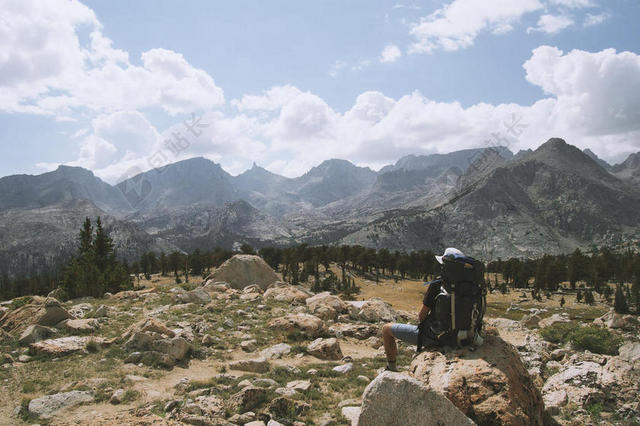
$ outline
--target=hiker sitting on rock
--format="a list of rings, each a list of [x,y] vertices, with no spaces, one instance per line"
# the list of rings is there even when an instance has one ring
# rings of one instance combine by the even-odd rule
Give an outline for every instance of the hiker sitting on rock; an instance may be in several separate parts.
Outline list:
[[[441,278],[428,284],[418,317],[419,325],[394,323],[386,323],[381,330],[387,362],[386,370],[397,371],[396,361],[397,351],[396,338],[412,345],[416,345],[419,352],[423,348],[434,348],[444,344],[459,345],[481,342],[479,337],[485,305],[484,300],[484,271],[482,263],[464,255],[459,249],[447,248],[442,256],[435,256],[437,261],[443,266]]]

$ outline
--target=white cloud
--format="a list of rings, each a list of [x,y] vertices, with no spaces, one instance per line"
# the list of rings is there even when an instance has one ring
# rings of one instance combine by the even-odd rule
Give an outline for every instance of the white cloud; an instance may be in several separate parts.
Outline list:
[[[589,27],[598,25],[604,22],[610,18],[610,15],[607,13],[601,13],[599,14],[586,14],[586,15],[583,22],[583,27]]]
[[[380,57],[380,62],[385,63],[391,63],[397,61],[402,55],[402,51],[395,45],[387,45],[383,50]]]
[[[549,34],[554,34],[559,32],[573,25],[575,23],[571,17],[564,15],[555,15],[545,14],[540,16],[536,27],[531,27],[527,29],[528,33],[537,31],[542,32]]]
[[[447,5],[428,16],[421,19],[419,23],[412,26],[410,33],[417,40],[410,48],[410,53],[429,53],[439,49],[451,51],[467,48],[473,45],[475,39],[481,32],[492,32],[498,34],[503,34],[510,31],[513,25],[525,14],[542,9],[543,5],[537,0],[523,0],[519,1],[505,0],[455,0]]]
[[[112,41],[103,35],[102,26],[91,9],[74,0],[55,0],[47,1],[25,0],[20,2],[2,1],[0,25],[0,89],[4,93],[0,100],[0,110],[53,115],[66,120],[77,110],[101,113],[123,109],[134,109],[155,107],[164,109],[169,115],[216,107],[224,102],[223,92],[206,72],[193,67],[178,53],[163,49],[153,49],[142,53],[142,66],[131,65],[127,52],[112,48]],[[89,42],[83,45],[79,36],[80,32],[89,34]]]
[[[536,147],[549,138],[558,136],[582,148],[590,148],[606,159],[617,159],[640,149],[640,55],[608,49],[595,53],[577,50],[566,53],[554,47],[542,46],[534,50],[524,65],[527,80],[543,89],[547,96],[531,105],[505,104],[494,105],[482,103],[466,107],[456,102],[436,102],[416,92],[394,99],[376,91],[365,92],[358,96],[350,109],[343,113],[334,110],[320,97],[292,86],[275,87],[257,95],[247,95],[232,103],[236,110],[225,113],[213,111],[203,114],[197,136],[190,133],[185,123],[178,123],[161,133],[157,132],[141,113],[130,111],[101,115],[92,121],[92,132],[82,140],[77,160],[71,163],[91,168],[100,176],[111,182],[116,181],[132,167],[143,170],[195,156],[203,156],[220,163],[229,173],[240,173],[255,161],[274,172],[294,177],[329,158],[346,158],[358,164],[379,167],[408,154],[443,153],[461,149],[493,145],[507,145],[514,151]],[[185,141],[181,150],[171,150],[167,142],[175,146],[180,140]]]
[[[550,3],[557,6],[561,6],[573,9],[576,9],[592,7],[595,6],[591,0],[550,0]]]
[[[547,93],[555,97],[556,101],[555,109],[568,128],[578,129],[586,135],[600,136],[605,135],[617,135],[640,130],[640,56],[630,52],[616,52],[613,48],[594,53],[578,50],[574,50],[566,54],[554,47],[542,46],[534,50],[532,56],[524,65],[527,80],[540,87]]]

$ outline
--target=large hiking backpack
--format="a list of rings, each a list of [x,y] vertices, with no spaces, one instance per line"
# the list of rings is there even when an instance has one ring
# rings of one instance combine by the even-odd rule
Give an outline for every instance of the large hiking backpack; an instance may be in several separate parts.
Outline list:
[[[481,341],[480,333],[482,328],[482,322],[486,307],[485,294],[484,267],[483,263],[470,257],[462,256],[447,256],[442,258],[443,264],[439,292],[436,297],[433,311],[420,326],[421,337],[426,335],[442,344],[453,346],[459,346],[466,345]],[[420,337],[418,344],[418,352],[422,349],[422,340]]]

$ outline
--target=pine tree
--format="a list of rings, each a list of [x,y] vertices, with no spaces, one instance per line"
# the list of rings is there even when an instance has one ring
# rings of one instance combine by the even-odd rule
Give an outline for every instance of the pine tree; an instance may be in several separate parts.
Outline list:
[[[637,315],[640,314],[640,274],[635,276],[631,289],[632,298],[631,299],[635,305],[635,312]]]
[[[115,255],[113,242],[112,240],[105,231],[102,225],[101,219],[99,216],[96,221],[96,235],[94,243],[95,257],[96,265],[101,272],[105,272],[107,268],[111,267],[115,262]]]
[[[591,290],[586,290],[584,295],[585,303],[586,303],[590,305],[594,303],[595,301],[593,294]]]
[[[563,307],[564,307],[564,306],[566,303],[564,296],[562,296],[560,302],[560,306]]]
[[[82,228],[80,232],[79,241],[79,246],[78,253],[80,257],[84,256],[92,251],[93,247],[93,228],[89,217],[86,217]]]
[[[577,302],[581,302],[583,298],[583,295],[581,290],[579,288],[578,291],[576,294],[576,300]]]
[[[622,285],[618,285],[615,292],[614,308],[616,313],[624,314],[628,313],[628,306],[627,301],[622,289]]]

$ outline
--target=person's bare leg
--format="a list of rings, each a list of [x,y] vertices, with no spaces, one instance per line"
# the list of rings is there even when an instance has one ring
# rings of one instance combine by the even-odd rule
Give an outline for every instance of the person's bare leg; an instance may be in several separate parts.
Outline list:
[[[387,360],[387,368],[393,371],[397,371],[396,361],[397,357],[397,347],[395,339],[392,333],[392,323],[388,323],[383,326],[382,331],[383,343]]]

